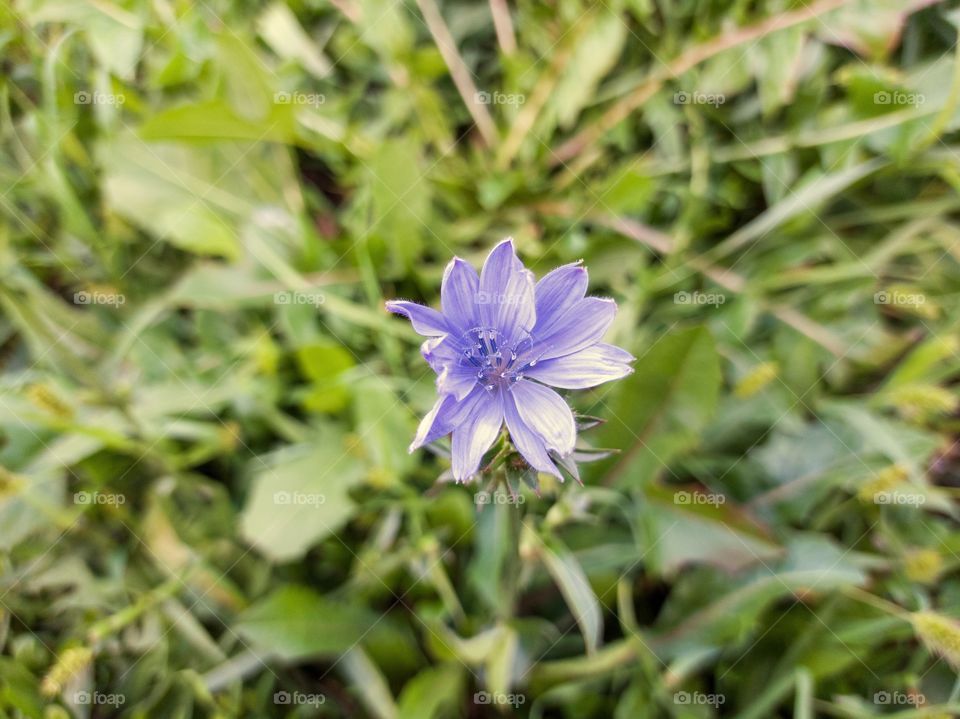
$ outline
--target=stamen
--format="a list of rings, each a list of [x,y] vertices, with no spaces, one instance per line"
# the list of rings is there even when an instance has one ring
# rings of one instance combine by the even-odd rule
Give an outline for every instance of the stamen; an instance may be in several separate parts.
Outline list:
[[[530,355],[534,344],[529,334],[521,330],[521,336],[510,338],[503,335],[496,328],[476,327],[467,331],[462,338],[461,366],[476,369],[477,382],[490,392],[499,387],[509,389],[524,377],[521,371],[532,364],[526,360]]]

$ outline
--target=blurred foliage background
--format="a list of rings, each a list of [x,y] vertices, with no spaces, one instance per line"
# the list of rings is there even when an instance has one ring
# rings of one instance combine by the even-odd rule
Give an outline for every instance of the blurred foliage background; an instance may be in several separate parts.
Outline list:
[[[904,0],[489,0],[315,0],[233,3],[222,0],[15,0],[0,7],[0,717],[366,716],[389,719],[460,717],[843,717],[960,715],[960,551],[957,387],[960,307],[960,68],[955,4]],[[619,453],[583,468],[584,486],[546,483],[543,496],[482,504],[472,488],[435,482],[447,466],[443,451],[405,452],[435,389],[408,324],[384,313],[383,299],[400,296],[436,304],[442,268],[455,253],[477,263],[506,234],[537,273],[584,257],[595,293],[615,297],[621,309],[609,339],[639,357],[631,378],[569,398],[581,412],[607,420],[585,439]]]

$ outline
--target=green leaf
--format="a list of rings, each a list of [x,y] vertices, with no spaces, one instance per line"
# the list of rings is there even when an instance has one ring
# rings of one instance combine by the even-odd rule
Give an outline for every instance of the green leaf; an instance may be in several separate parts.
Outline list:
[[[652,488],[646,492],[647,501],[642,506],[641,512],[649,542],[642,550],[647,561],[660,572],[671,574],[688,563],[708,563],[730,571],[740,570],[750,565],[770,560],[778,556],[782,550],[768,535],[763,527],[743,516],[742,512],[726,504],[724,495],[699,493],[691,488],[672,488]],[[715,500],[702,503],[697,500]]]
[[[380,669],[360,646],[353,646],[343,657],[341,661],[342,672],[347,676],[354,686],[363,688],[361,699],[375,717],[379,719],[395,719],[398,715],[398,710],[386,679]]]
[[[722,242],[712,248],[707,254],[711,261],[715,261],[748,244],[766,237],[775,229],[794,217],[807,214],[813,217],[818,207],[835,199],[838,194],[855,183],[884,167],[887,163],[883,159],[875,158],[849,167],[826,173],[819,170],[811,170],[801,183],[781,201],[769,208],[733,233]]]
[[[753,65],[764,115],[768,116],[791,101],[794,96],[801,70],[801,62],[805,39],[808,31],[799,25],[768,36],[751,47],[748,54]]]
[[[317,656],[337,655],[352,648],[376,622],[378,616],[358,604],[335,601],[321,595],[306,587],[295,585],[284,585],[240,614],[233,628],[255,648],[268,655],[291,661]]]
[[[162,140],[201,139],[266,141],[294,143],[296,134],[296,107],[290,104],[271,104],[265,107],[263,114],[253,119],[240,116],[226,99],[216,99],[210,101],[167,109],[152,116],[139,128],[138,134],[145,140],[151,141]]]
[[[323,78],[331,72],[332,67],[330,62],[317,48],[314,41],[304,30],[290,8],[283,2],[273,2],[260,16],[257,21],[258,32],[275,53],[282,58],[296,60],[316,78]]]
[[[346,447],[342,433],[328,428],[311,444],[290,446],[273,454],[252,460],[255,475],[249,496],[240,519],[241,535],[262,553],[276,561],[290,561],[300,558],[310,547],[340,529],[355,511],[347,491],[363,477],[362,466]]]
[[[597,85],[615,64],[621,53],[628,33],[628,25],[614,12],[608,9],[598,15],[574,50],[570,59],[566,64],[566,71],[551,96],[551,104],[557,114],[559,124],[562,129],[570,129],[584,106],[595,98]]]
[[[856,0],[830,13],[822,22],[813,27],[825,42],[842,45],[872,59],[879,59],[888,55],[896,46],[904,25],[910,13],[928,4],[930,0]]]
[[[458,704],[463,688],[463,669],[453,664],[444,664],[426,669],[405,684],[399,698],[399,719],[430,719],[447,714],[452,714]]]
[[[143,40],[143,21],[140,16],[124,9],[119,4],[92,0],[27,0],[16,4],[18,11],[24,15],[32,25],[50,22],[68,23],[83,30],[87,41],[98,62],[108,71],[126,80],[132,80],[140,57]]]
[[[520,639],[518,633],[513,627],[502,623],[499,628],[501,636],[486,659],[485,666],[485,672],[486,686],[489,692],[495,695],[507,694],[517,678],[515,671],[520,647]]]
[[[354,366],[355,362],[354,358],[342,345],[330,342],[309,345],[298,348],[295,356],[300,370],[304,377],[316,382],[325,382]]]
[[[679,614],[683,620],[654,637],[653,647],[661,659],[689,656],[717,647],[726,646],[741,640],[760,620],[760,614],[779,598],[803,592],[826,592],[848,586],[862,585],[868,577],[855,554],[837,546],[832,540],[818,535],[802,535],[792,539],[784,560],[760,568],[737,587],[717,598],[698,590],[695,595],[703,608],[692,612],[686,606],[680,611],[664,611],[661,616]]]
[[[651,347],[635,364],[635,372],[626,380],[620,382],[608,404],[595,407],[590,413],[609,417],[608,422],[597,431],[599,446],[625,448],[614,462],[604,461],[596,466],[611,468],[606,481],[636,485],[646,483],[681,453],[693,447],[717,406],[721,379],[719,361],[711,335],[704,327],[696,327],[667,335]]]
[[[416,430],[416,421],[410,409],[406,407],[386,383],[385,378],[373,376],[356,383],[353,402],[356,419],[355,430],[364,440],[363,444],[374,475],[380,484],[390,484],[398,482],[406,471],[414,466],[416,459],[407,450]]]
[[[354,357],[340,345],[328,341],[304,346],[297,349],[296,354],[297,363],[302,374],[312,382],[306,394],[301,398],[301,402],[307,411],[333,413],[342,410],[349,402],[350,393],[344,381],[344,373],[355,365]]]
[[[272,204],[276,207],[286,207],[283,189],[289,178],[290,165],[265,146],[255,150],[229,145],[199,148],[188,148],[166,143],[148,143],[127,132],[99,146],[99,159],[104,169],[104,194],[108,207],[115,213],[128,219],[155,236],[190,252],[236,258],[240,255],[239,227],[250,221],[257,208]]]
[[[369,167],[372,192],[374,224],[371,230],[384,238],[391,249],[406,266],[419,254],[424,236],[430,236],[429,229],[431,218],[430,206],[431,198],[429,182],[422,175],[419,143],[415,142],[412,137],[407,136],[402,139],[390,139],[381,144]]]
[[[549,573],[560,590],[582,633],[587,653],[594,654],[599,647],[603,633],[603,620],[601,607],[580,564],[570,552],[556,541],[546,544],[525,524],[524,533],[526,540],[539,547],[539,555]]]

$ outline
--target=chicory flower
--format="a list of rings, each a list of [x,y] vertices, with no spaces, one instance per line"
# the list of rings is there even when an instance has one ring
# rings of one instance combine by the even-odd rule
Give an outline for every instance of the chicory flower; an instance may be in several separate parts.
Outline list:
[[[482,459],[506,423],[513,445],[532,468],[563,479],[554,461],[573,453],[577,429],[571,409],[553,388],[586,389],[630,374],[633,356],[625,350],[600,341],[614,319],[617,307],[612,299],[585,296],[588,272],[579,262],[561,266],[537,281],[517,257],[512,239],[505,239],[490,252],[479,276],[468,262],[454,257],[445,270],[441,290],[441,312],[407,300],[388,301],[387,310],[407,317],[416,332],[426,337],[420,352],[436,373],[439,398],[421,423],[409,451],[452,433],[452,474],[457,482],[467,482],[477,471]]]

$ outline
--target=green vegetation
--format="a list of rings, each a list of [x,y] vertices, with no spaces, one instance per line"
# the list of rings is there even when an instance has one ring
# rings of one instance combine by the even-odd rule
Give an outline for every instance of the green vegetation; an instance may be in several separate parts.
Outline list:
[[[927,717],[960,715],[960,449],[957,379],[960,375],[960,51],[955,4],[910,0],[518,0],[303,0],[245,3],[216,0],[15,0],[0,10],[0,717],[570,717]],[[630,378],[568,396],[578,412],[606,420],[582,440],[617,452],[581,467],[584,486],[541,478],[542,493],[475,495],[484,487],[437,483],[449,465],[443,447],[406,453],[419,419],[434,402],[433,375],[407,322],[384,312],[383,300],[399,296],[436,305],[444,265],[456,254],[476,264],[507,234],[537,274],[583,257],[594,293],[615,298],[621,308],[608,338],[639,358]]]

